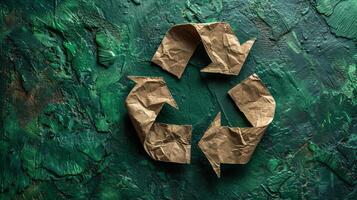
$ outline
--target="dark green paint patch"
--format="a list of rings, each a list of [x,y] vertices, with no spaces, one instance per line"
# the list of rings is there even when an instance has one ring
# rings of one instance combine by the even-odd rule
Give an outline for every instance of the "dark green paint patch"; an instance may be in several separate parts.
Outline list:
[[[334,11],[335,6],[342,1],[340,0],[316,0],[316,8],[318,11],[318,12],[327,16],[330,16]]]
[[[316,3],[316,7],[319,12],[327,16],[326,19],[327,22],[332,29],[332,30],[336,35],[357,40],[357,2],[354,0],[348,0],[344,1],[338,0],[318,0]]]
[[[357,84],[356,11],[356,1],[350,0],[283,1],[271,0],[206,0],[168,1],[164,0],[130,1],[124,0],[102,1],[90,0],[16,1],[4,0],[0,6],[0,59],[1,63],[0,94],[1,99],[0,182],[0,199],[224,199],[356,199],[356,165],[357,125],[356,90]],[[247,121],[227,95],[227,91],[253,73],[257,73],[272,93],[277,103],[275,117],[248,165],[223,165],[222,179],[217,179],[207,160],[198,148],[197,143],[217,112],[222,111],[224,125],[235,126],[250,126]],[[207,22],[224,21],[230,23],[241,42],[253,38],[257,39],[239,76],[231,77],[200,73],[199,70],[210,62],[202,46],[197,49],[182,78],[178,80],[150,62],[165,33],[172,25],[190,22]],[[129,119],[124,104],[125,99],[134,84],[127,79],[127,75],[163,76],[179,106],[179,111],[166,105],[157,119],[161,122],[193,125],[191,165],[184,165],[155,162],[146,155]]]
[[[335,173],[343,180],[347,183],[351,185],[354,185],[356,180],[355,179],[357,171],[356,170],[353,166],[353,163],[344,163],[347,162],[354,162],[354,160],[346,160],[340,155],[336,152],[330,152],[326,150],[320,148],[316,145],[312,143],[310,144],[309,145],[309,149],[314,153],[315,159],[324,164],[328,167]],[[348,152],[348,149],[346,153],[350,154],[355,152]]]

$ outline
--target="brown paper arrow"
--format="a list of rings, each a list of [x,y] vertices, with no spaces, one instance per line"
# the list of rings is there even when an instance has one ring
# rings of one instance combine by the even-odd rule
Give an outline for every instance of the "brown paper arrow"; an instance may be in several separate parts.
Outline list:
[[[207,53],[212,62],[211,64],[201,70],[201,72],[216,73],[231,75],[238,75],[255,40],[249,40],[242,45],[240,43],[229,24],[221,22],[216,23],[200,24],[183,24],[172,27],[166,34],[152,59],[153,62],[161,67],[165,70],[179,78],[181,77],[189,60],[200,42],[202,42]]]
[[[191,133],[192,127],[187,125],[174,125],[170,124],[156,123],[155,120],[165,103],[177,108],[177,105],[170,92],[163,78],[159,77],[144,77],[132,76],[128,77],[136,83],[136,84],[129,94],[126,99],[126,108],[127,106],[129,116],[142,143],[146,152],[154,159],[160,161],[180,163],[190,163],[191,146],[190,142],[191,138]]]
[[[268,126],[272,121],[274,116],[276,104],[274,99],[257,75],[253,74],[242,82],[237,85],[228,92],[231,97],[239,109],[241,110],[253,127],[247,127],[245,128],[221,126],[221,114],[219,113],[208,128],[199,142],[199,146],[209,161],[218,177],[220,177],[221,172],[220,167],[220,163],[233,164],[246,164],[250,159],[256,147]]]

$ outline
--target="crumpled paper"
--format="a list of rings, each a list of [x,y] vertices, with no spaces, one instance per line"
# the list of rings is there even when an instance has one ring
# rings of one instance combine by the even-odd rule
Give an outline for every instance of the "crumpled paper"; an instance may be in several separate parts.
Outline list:
[[[129,116],[142,143],[146,152],[147,152],[149,156],[155,160],[168,162],[181,163],[190,163],[191,147],[190,141],[191,139],[192,126],[186,125],[176,125],[159,123],[155,122],[156,118],[164,105],[166,103],[176,108],[178,108],[176,103],[171,94],[163,78],[159,77],[148,77],[130,76],[129,79],[133,80],[136,84],[129,94],[126,99],[126,108],[127,106]]]
[[[201,72],[216,73],[231,75],[238,75],[246,59],[249,52],[255,41],[255,39],[249,40],[241,45],[238,39],[235,35],[230,25],[223,22],[218,22],[214,23],[184,24],[174,26],[167,32],[160,45],[153,57],[152,62],[160,66],[165,70],[179,78],[181,77],[189,60],[200,42],[202,42],[207,53],[212,62],[211,64],[201,70]]]
[[[273,97],[257,75],[253,74],[242,82],[235,86],[228,92],[231,97],[237,106],[243,113],[253,127],[247,127],[243,128],[239,127],[233,127],[221,126],[221,115],[219,112],[199,142],[199,146],[209,161],[218,177],[221,175],[220,163],[231,164],[246,164],[250,159],[256,147],[268,126],[272,121],[274,116],[276,104]]]
[[[219,178],[221,174],[220,164],[245,164],[249,161],[256,147],[274,116],[276,104],[274,99],[257,75],[253,74],[228,92],[235,103],[244,114],[253,127],[229,127],[221,125],[221,116],[219,112],[204,134],[198,145],[206,156]],[[217,73],[231,75],[238,75],[255,40],[249,40],[241,45],[238,39],[234,34],[229,24],[220,22],[204,24],[183,24],[172,27],[166,34],[155,54],[151,60],[170,73],[180,78],[185,70],[186,66],[198,45],[202,43],[212,63],[201,70],[202,72]],[[190,163],[190,148],[191,126],[179,125],[172,125],[156,123],[154,122],[164,103],[177,107],[165,83],[162,78],[131,77],[137,84],[130,93],[126,101],[130,117],[147,153],[156,160],[184,163]]]

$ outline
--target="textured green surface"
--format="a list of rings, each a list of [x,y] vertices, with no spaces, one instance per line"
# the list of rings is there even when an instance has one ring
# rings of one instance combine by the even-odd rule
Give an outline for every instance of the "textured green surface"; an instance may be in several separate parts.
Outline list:
[[[357,117],[356,99],[357,77],[356,67],[357,55],[357,0],[319,0],[313,1],[283,0],[204,0],[171,1],[167,0],[86,0],[24,0],[20,1],[2,0],[0,8],[1,72],[1,134],[0,199],[221,199],[357,199],[356,179]],[[268,87],[277,102],[276,116],[258,147],[250,163],[246,165],[223,165],[222,179],[217,179],[204,155],[197,147],[197,143],[213,118],[219,111],[223,112],[223,124],[233,126],[249,125],[227,95],[227,91],[252,73],[257,73]],[[236,77],[221,76],[199,73],[200,69],[210,63],[202,47],[196,52],[182,78],[178,80],[149,62],[165,33],[172,26],[178,23],[224,21],[230,23],[242,42],[254,37],[258,38],[240,75]],[[166,106],[160,114],[159,121],[168,123],[193,124],[192,153],[192,165],[183,165],[154,162],[146,155],[130,122],[124,104],[124,99],[134,84],[127,79],[127,75],[151,75],[164,77],[178,104],[180,111]]]

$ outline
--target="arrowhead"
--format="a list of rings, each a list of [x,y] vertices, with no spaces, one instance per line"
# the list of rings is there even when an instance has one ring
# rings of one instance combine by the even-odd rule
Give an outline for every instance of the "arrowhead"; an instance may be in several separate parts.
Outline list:
[[[218,55],[221,53],[214,53],[216,54],[210,53],[211,57],[212,63],[200,70],[201,72],[212,73],[217,73],[229,75],[238,75],[255,41],[255,39],[249,40],[244,43],[245,44],[240,45],[238,39],[234,40],[232,38],[232,45],[227,52],[225,56],[221,55]],[[213,59],[211,56],[214,56]],[[227,56],[227,58],[224,57]]]
[[[219,112],[213,121],[210,126],[206,131],[201,139],[198,144],[200,148],[205,155],[209,161],[213,169],[218,177],[220,177],[221,172],[220,167],[220,159],[218,153],[219,148],[216,140],[215,139],[216,134],[220,132],[221,124],[221,113]]]
[[[212,122],[210,126],[207,130],[207,131],[212,128],[219,127],[221,126],[221,112],[219,112],[216,116]]]
[[[238,39],[235,35],[230,25],[223,22],[217,22],[215,23],[183,24],[172,27],[166,34],[157,50],[152,58],[152,62],[158,65],[163,69],[174,75],[180,79],[188,63],[199,43],[202,43],[212,63],[200,71],[202,72],[217,73],[229,75],[238,75],[248,55],[250,50],[256,39],[249,40],[241,45]]]
[[[246,52],[247,56],[249,52],[255,42],[256,39],[255,38],[247,41],[242,45],[241,46],[242,51],[245,52]]]
[[[129,76],[128,78],[137,83],[127,96],[126,101],[125,101],[129,116],[140,139],[148,155],[155,160],[168,162],[183,163],[189,163],[191,154],[191,133],[192,127],[187,125],[162,124],[155,121],[164,104],[167,103],[172,106],[177,108],[176,103],[172,96],[166,83],[162,77]]]

